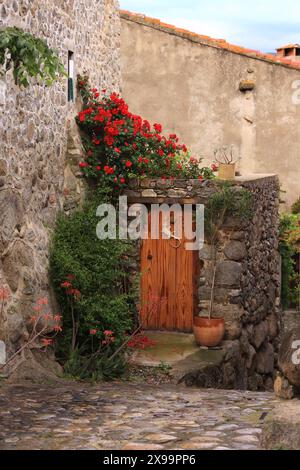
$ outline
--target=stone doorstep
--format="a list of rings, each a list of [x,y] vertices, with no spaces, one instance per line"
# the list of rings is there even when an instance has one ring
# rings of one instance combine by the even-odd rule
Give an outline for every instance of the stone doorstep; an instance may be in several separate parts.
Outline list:
[[[130,358],[130,362],[136,365],[152,367],[158,367],[162,364],[166,364],[172,366],[172,373],[175,378],[179,380],[188,374],[194,372],[201,370],[208,366],[215,365],[219,365],[223,360],[225,353],[225,349],[202,349],[197,346],[193,334],[180,333],[176,332],[152,331],[147,331],[146,334],[150,340],[156,341],[156,345],[145,350],[135,351]]]
[[[263,448],[267,450],[300,450],[300,399],[295,399],[291,401],[281,401],[276,404],[274,409],[268,416],[265,421],[262,434],[261,441]]]

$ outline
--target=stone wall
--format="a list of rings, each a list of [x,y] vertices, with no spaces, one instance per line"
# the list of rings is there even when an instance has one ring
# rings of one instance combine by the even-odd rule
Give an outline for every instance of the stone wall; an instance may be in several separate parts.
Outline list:
[[[246,178],[237,178],[235,184],[237,191],[242,187],[248,189],[252,194],[253,215],[250,220],[242,221],[228,217],[220,231],[220,244],[217,254],[217,268],[214,313],[214,317],[224,317],[226,325],[226,335],[223,347],[225,351],[223,362],[217,370],[215,382],[209,381],[210,386],[256,390],[272,388],[277,358],[277,354],[282,326],[280,304],[280,257],[278,249],[278,231],[279,185],[278,178],[274,176],[256,176]],[[166,181],[146,179],[132,183],[132,188],[125,192],[130,202],[156,203],[206,204],[211,196],[218,190],[218,185],[213,181],[201,182],[197,180],[184,181],[182,180]],[[208,312],[212,274],[211,251],[210,246],[206,244],[198,253],[203,265],[199,280],[199,316],[206,316]],[[195,372],[186,377],[186,384],[203,386],[203,372]]]
[[[0,286],[9,289],[10,299],[6,306],[1,323],[0,339],[6,342],[9,351],[15,351],[27,336],[26,319],[32,312],[32,305],[37,297],[49,295],[48,264],[48,252],[49,238],[57,213],[63,208],[67,211],[75,207],[82,198],[83,185],[78,172],[78,161],[81,155],[81,146],[74,118],[80,103],[68,102],[67,79],[62,79],[49,88],[33,83],[26,89],[20,89],[13,83],[12,74],[8,74],[0,80]],[[0,27],[17,26],[37,36],[47,40],[48,45],[58,50],[61,58],[67,69],[68,51],[73,51],[76,73],[88,72],[93,86],[119,92],[120,82],[119,55],[120,37],[120,24],[117,0],[2,0],[0,6]]]
[[[240,169],[242,174],[257,173],[275,173],[279,175],[283,191],[281,198],[289,207],[300,195],[298,182],[300,177],[299,157],[300,135],[299,125],[300,117],[300,102],[299,98],[300,70],[282,63],[277,63],[274,58],[266,58],[261,54],[238,47],[210,38],[187,32],[140,15],[121,12],[122,21],[121,40],[121,57],[123,85],[123,95],[134,113],[140,114],[151,122],[161,122],[165,132],[177,133],[183,142],[190,147],[194,155],[204,157],[204,163],[212,163],[214,156],[214,149],[226,145],[234,144],[237,156],[241,156]],[[246,92],[241,84],[246,80],[253,82],[254,88]]]

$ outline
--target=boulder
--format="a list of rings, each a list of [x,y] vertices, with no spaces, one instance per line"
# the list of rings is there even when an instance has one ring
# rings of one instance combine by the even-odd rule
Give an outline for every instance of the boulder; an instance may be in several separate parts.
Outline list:
[[[267,321],[264,321],[255,326],[254,329],[253,334],[250,340],[250,341],[256,349],[259,349],[264,342],[267,337],[269,330]]]
[[[295,328],[285,335],[280,348],[278,361],[279,367],[283,374],[293,386],[300,389],[300,328]]]
[[[245,258],[247,254],[245,243],[241,242],[242,241],[233,240],[227,244],[224,250],[224,253],[227,258],[234,261],[239,261]]]
[[[216,286],[220,286],[239,287],[241,279],[242,271],[242,265],[234,261],[223,261],[218,264],[216,276]]]
[[[261,374],[272,374],[274,371],[274,363],[275,361],[274,350],[273,346],[269,343],[265,343],[258,352],[256,357],[257,361],[257,372]]]

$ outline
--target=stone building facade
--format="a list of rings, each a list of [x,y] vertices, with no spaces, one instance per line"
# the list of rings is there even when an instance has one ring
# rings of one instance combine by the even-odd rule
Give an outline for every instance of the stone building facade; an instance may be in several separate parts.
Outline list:
[[[32,312],[32,306],[38,296],[49,296],[48,263],[48,253],[49,237],[57,214],[61,209],[70,210],[81,200],[83,184],[78,174],[78,161],[82,152],[74,118],[80,102],[68,101],[68,80],[63,78],[51,87],[33,83],[27,89],[20,89],[14,83],[11,72],[5,76],[0,79],[0,286],[9,290],[9,297],[1,320],[0,339],[6,343],[8,352],[15,351],[27,336],[26,319]],[[120,21],[117,0],[0,0],[0,27],[17,26],[47,41],[48,45],[57,50],[67,70],[70,53],[74,61],[75,75],[87,73],[94,86],[112,91],[120,91],[119,47],[120,43]]]
[[[300,195],[299,183],[300,173],[299,157],[300,135],[300,64],[291,57],[276,57],[232,45],[223,40],[218,40],[186,31],[145,16],[121,11],[121,61],[123,84],[123,95],[134,113],[140,114],[151,122],[162,122],[165,132],[177,133],[183,142],[191,148],[194,155],[204,157],[204,163],[212,163],[214,156],[214,150],[225,145],[234,144],[236,157],[241,157],[239,170],[241,174],[258,173],[275,173],[279,175],[282,188],[281,199],[288,208]]]
[[[247,389],[254,390],[272,389],[282,326],[282,318],[280,306],[280,258],[278,242],[279,212],[279,182],[276,176],[260,176],[238,178],[235,184],[237,190],[244,188],[252,193],[252,217],[244,221],[228,217],[219,233],[220,239],[217,255],[217,264],[215,298],[213,316],[217,318],[224,317],[226,326],[226,334],[221,362],[209,371],[197,370],[191,372],[184,379],[188,385]],[[160,204],[206,204],[219,187],[214,181],[201,182],[197,180],[186,181],[182,180],[167,181],[143,179],[132,183],[131,189],[125,192],[129,203]],[[212,273],[211,252],[210,246],[205,244],[199,253],[202,266],[198,281],[199,316],[207,316],[211,292]],[[139,273],[139,262],[134,269]]]

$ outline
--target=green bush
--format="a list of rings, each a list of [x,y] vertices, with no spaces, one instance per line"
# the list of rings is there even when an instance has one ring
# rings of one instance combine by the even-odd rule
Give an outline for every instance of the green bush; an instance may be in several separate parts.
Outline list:
[[[123,240],[99,240],[96,235],[96,227],[99,220],[96,215],[96,210],[99,204],[109,200],[109,194],[104,190],[97,190],[87,201],[82,209],[69,216],[61,215],[58,219],[52,242],[50,261],[50,274],[63,319],[63,332],[57,343],[57,356],[63,362],[70,361],[66,368],[73,369],[80,368],[80,362],[97,351],[98,347],[105,339],[105,330],[109,330],[113,333],[114,341],[108,346],[111,353],[122,344],[126,333],[132,329],[135,313],[134,303],[129,292],[130,284],[128,276],[129,268],[129,258],[127,254],[131,248],[131,243]],[[72,319],[72,314],[75,320],[76,328],[76,338],[72,348],[72,338],[74,331],[74,323]],[[97,360],[103,356],[102,351]],[[89,334],[92,329],[94,334]]]
[[[293,204],[292,209],[292,214],[296,215],[299,214],[300,214],[300,196],[297,201]]]
[[[295,267],[295,257],[300,251],[300,235],[299,216],[291,214],[284,214],[281,216],[280,229],[280,251],[282,259],[282,276],[281,295],[283,307],[288,308],[293,307],[298,305],[299,300],[300,282],[299,275],[296,271]]]

